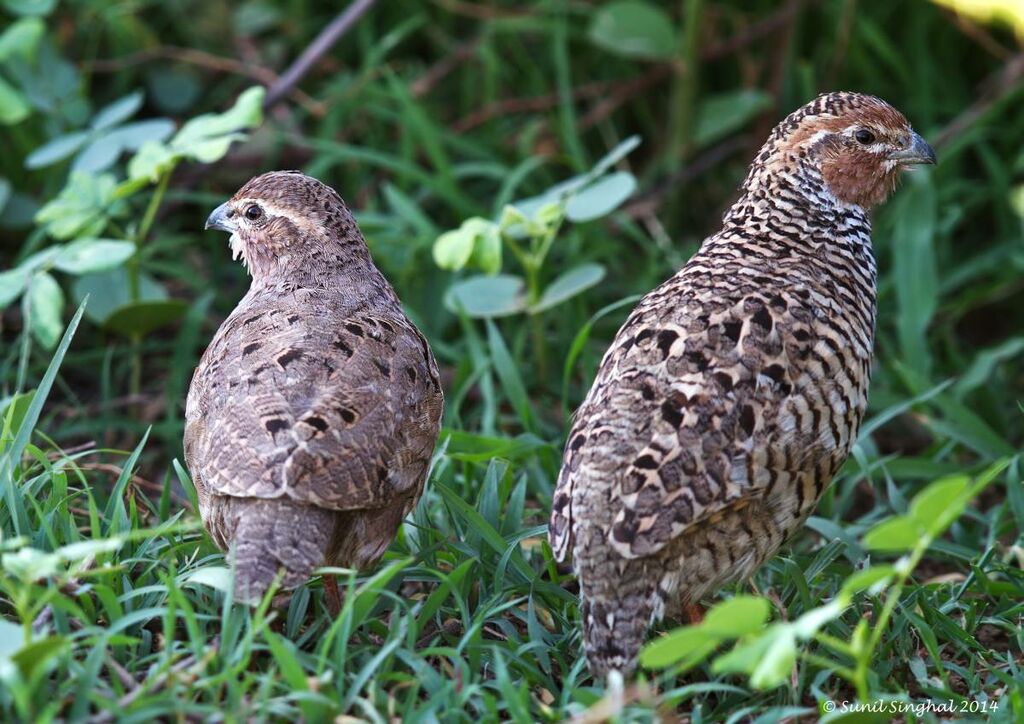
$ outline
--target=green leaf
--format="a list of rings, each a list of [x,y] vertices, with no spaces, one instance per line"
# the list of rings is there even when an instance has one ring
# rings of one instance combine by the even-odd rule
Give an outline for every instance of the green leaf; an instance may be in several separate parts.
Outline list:
[[[609,214],[617,208],[635,192],[638,183],[633,175],[623,170],[603,177],[594,183],[585,187],[569,198],[565,205],[565,217],[576,223],[587,222]]]
[[[202,162],[209,163],[220,159],[225,155],[231,143],[246,138],[242,132],[259,126],[262,121],[262,104],[265,93],[265,89],[259,85],[248,89],[241,94],[232,108],[222,114],[206,114],[193,119],[186,123],[172,140],[170,146],[173,151]]]
[[[101,324],[116,310],[131,303],[131,286],[128,271],[122,266],[109,271],[82,275],[75,280],[72,286],[72,292],[76,300],[80,301],[88,295],[90,300],[88,312],[89,319]],[[139,277],[139,300],[166,300],[169,296],[163,286],[151,277],[143,273]]]
[[[492,222],[487,222],[486,226],[482,226],[474,237],[472,261],[475,265],[487,274],[494,275],[500,272],[502,265],[502,250],[501,233],[498,226]]]
[[[49,14],[57,4],[57,0],[3,0],[4,7],[13,14],[20,15],[44,16]]]
[[[26,583],[48,578],[57,574],[61,568],[60,558],[54,553],[42,551],[31,547],[25,547],[13,553],[7,553],[0,557],[0,565],[7,572]]]
[[[874,593],[879,588],[888,583],[896,573],[894,567],[887,565],[871,566],[872,567],[854,573],[846,579],[840,591],[839,596],[848,598],[859,591],[868,590]]]
[[[48,272],[37,272],[32,278],[27,292],[28,316],[28,325],[33,335],[39,343],[47,349],[52,349],[56,344],[63,330],[62,316],[64,305],[64,294],[56,280]]]
[[[26,118],[30,112],[30,107],[24,95],[0,77],[0,124],[11,125],[18,123]]]
[[[176,322],[188,312],[189,305],[186,301],[178,299],[164,299],[133,302],[117,308],[104,321],[104,327],[126,336],[139,335],[144,336],[155,330]]]
[[[37,17],[25,17],[16,21],[0,34],[0,62],[6,61],[16,58],[24,60],[32,60],[45,31],[45,23]]]
[[[164,144],[156,141],[150,141],[143,144],[128,163],[128,174],[130,179],[135,180],[143,179],[152,182],[158,181],[160,177],[172,169],[180,157]]]
[[[676,54],[676,31],[670,17],[662,10],[651,3],[638,0],[620,0],[602,6],[595,13],[591,22],[588,35],[594,44],[614,54],[626,57],[659,60],[669,59]]]
[[[227,567],[221,566],[205,566],[192,571],[185,577],[184,585],[193,585],[197,584],[211,587],[224,593],[229,593],[231,590],[231,572]]]
[[[907,174],[908,182],[889,212],[896,221],[890,246],[893,254],[893,273],[892,280],[898,308],[896,316],[898,337],[902,354],[900,359],[927,381],[931,368],[931,355],[927,338],[927,331],[937,308],[939,291],[938,268],[935,246],[935,235],[938,211],[937,194],[926,170]]]
[[[127,241],[107,239],[79,239],[63,247],[53,263],[55,268],[64,272],[77,275],[106,271],[121,265],[135,253],[135,245]]]
[[[640,652],[639,661],[643,667],[651,669],[662,669],[679,663],[685,670],[700,663],[720,644],[722,639],[715,636],[701,626],[689,626],[676,629],[648,643]]]
[[[45,225],[49,234],[57,239],[66,239],[76,236],[98,236],[106,225],[108,216],[115,211],[115,194],[117,184],[112,174],[106,174],[95,176],[81,172],[72,174],[68,183],[58,196],[40,209],[36,215],[37,223]]]
[[[474,243],[473,237],[461,228],[440,234],[433,246],[433,257],[437,266],[443,269],[455,271],[460,270],[466,266],[473,252]]]
[[[32,275],[29,271],[19,267],[5,272],[0,272],[0,309],[4,309],[22,293],[28,285]]]
[[[11,660],[18,666],[24,679],[29,679],[45,667],[51,664],[53,659],[68,647],[68,640],[62,636],[49,636],[29,643],[22,647],[20,651],[11,656]]]
[[[2,212],[12,194],[12,183],[7,179],[0,176],[0,212]]]
[[[908,515],[923,529],[927,531],[931,537],[937,537],[961,514],[967,502],[965,494],[969,487],[970,481],[967,475],[957,475],[932,483],[918,493],[911,502]]]
[[[456,314],[461,308],[469,317],[482,318],[506,316],[524,311],[526,306],[524,281],[519,276],[503,275],[495,276],[476,276],[454,284],[445,295],[445,306]]]
[[[29,169],[36,169],[45,167],[63,160],[79,150],[89,138],[89,133],[79,131],[55,137],[45,144],[37,148],[25,158],[25,167]]]
[[[742,90],[713,96],[703,101],[699,107],[695,125],[694,144],[698,149],[712,144],[746,125],[750,121],[772,106],[772,96],[766,92],[754,90]]]
[[[9,660],[11,656],[19,650],[24,644],[24,630],[22,626],[13,623],[5,618],[0,617],[0,661]]]
[[[143,101],[143,95],[142,91],[137,91],[115,101],[101,109],[93,118],[90,125],[95,130],[104,130],[119,124],[131,117],[141,108]]]
[[[913,519],[907,516],[896,516],[883,521],[872,528],[864,537],[862,543],[865,547],[871,550],[906,551],[911,550],[917,546],[923,532]]]
[[[716,605],[709,611],[700,625],[702,629],[720,639],[737,638],[760,631],[768,620],[771,608],[767,599],[749,595],[738,595]]]
[[[174,123],[165,119],[153,119],[119,127],[101,134],[84,149],[75,160],[72,166],[72,171],[98,173],[111,167],[124,152],[138,149],[147,143],[163,141],[174,131]]]
[[[529,310],[534,313],[546,310],[558,305],[567,300],[598,284],[605,277],[605,269],[602,265],[594,263],[587,263],[576,267],[564,273],[557,278],[545,289],[540,298]]]
[[[518,415],[521,423],[527,430],[532,430],[533,413],[525,385],[520,374],[519,369],[497,327],[491,320],[487,320],[487,333],[492,362],[503,389]]]

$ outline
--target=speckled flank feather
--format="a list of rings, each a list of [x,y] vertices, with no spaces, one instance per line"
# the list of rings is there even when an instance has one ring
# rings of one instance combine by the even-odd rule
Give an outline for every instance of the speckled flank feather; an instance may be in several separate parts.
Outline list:
[[[260,597],[280,570],[286,586],[297,585],[323,564],[362,568],[376,562],[421,494],[440,427],[442,396],[436,364],[424,337],[406,317],[393,290],[374,265],[353,217],[334,190],[296,172],[277,172],[252,179],[229,203],[234,238],[254,277],[251,288],[214,337],[193,377],[186,410],[185,453],[198,493],[203,520],[219,547],[234,551],[237,597],[252,602]],[[261,218],[251,222],[243,215],[253,204],[261,208]]]
[[[725,215],[722,227],[677,274],[643,298],[616,335],[571,431],[553,504],[549,539],[559,560],[571,556],[580,580],[585,647],[592,673],[602,677],[610,668],[632,673],[648,624],[730,581],[746,578],[800,527],[849,453],[866,407],[872,353],[876,272],[866,208],[842,197],[874,198],[874,183],[892,187],[882,155],[889,146],[870,154],[843,134],[849,126],[870,126],[892,148],[913,138],[903,116],[876,98],[840,92],[823,96],[781,121],[753,163],[739,199]],[[824,164],[875,164],[870,186],[839,191],[822,176]]]

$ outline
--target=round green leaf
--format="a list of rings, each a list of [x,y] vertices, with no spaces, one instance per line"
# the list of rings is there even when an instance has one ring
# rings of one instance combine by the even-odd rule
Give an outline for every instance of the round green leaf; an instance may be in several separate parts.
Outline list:
[[[72,292],[78,305],[88,294],[89,302],[85,313],[94,322],[102,324],[117,309],[131,302],[129,274],[123,266],[105,272],[85,274],[77,278],[72,285]],[[161,300],[169,298],[166,290],[157,281],[145,274],[139,274],[139,300]]]
[[[114,310],[104,322],[105,327],[126,336],[137,335],[145,335],[155,330],[173,323],[180,319],[189,309],[188,303],[183,300],[174,299],[142,301],[127,304]]]
[[[627,57],[649,59],[669,59],[676,54],[676,31],[672,20],[663,10],[651,3],[638,0],[621,0],[603,5],[594,15],[589,30],[589,37],[596,45],[614,54]]]
[[[608,175],[581,190],[569,198],[565,206],[566,217],[571,221],[579,223],[589,221],[611,213],[633,194],[637,186],[636,178],[631,173],[619,171]]]
[[[440,235],[435,242],[433,248],[433,257],[439,268],[455,271],[464,268],[472,255],[474,244],[472,235],[461,228]]]
[[[61,271],[78,275],[105,271],[119,266],[134,254],[136,248],[132,242],[107,239],[79,239],[65,246],[54,260],[54,267]]]
[[[485,318],[505,316],[521,312],[527,307],[524,295],[525,283],[520,277],[507,275],[476,276],[457,283],[450,288],[445,296],[445,303],[448,309],[456,313],[461,310],[471,317],[478,318]]]

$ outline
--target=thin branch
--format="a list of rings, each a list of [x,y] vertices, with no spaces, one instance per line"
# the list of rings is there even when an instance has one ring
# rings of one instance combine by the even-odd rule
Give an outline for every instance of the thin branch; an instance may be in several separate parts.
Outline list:
[[[376,0],[355,0],[330,23],[321,32],[294,62],[268,90],[264,102],[264,108],[268,109],[274,106],[286,97],[296,85],[310,70],[371,7],[375,4]]]
[[[83,62],[83,67],[87,72],[102,73],[117,73],[127,68],[160,60],[170,60],[196,66],[220,73],[233,74],[249,78],[267,86],[271,86],[279,81],[279,76],[270,69],[231,58],[220,56],[197,49],[174,46],[158,46],[122,56],[117,58],[88,61]],[[312,115],[322,117],[326,110],[323,103],[315,100],[299,89],[290,89],[288,94],[300,105]]]

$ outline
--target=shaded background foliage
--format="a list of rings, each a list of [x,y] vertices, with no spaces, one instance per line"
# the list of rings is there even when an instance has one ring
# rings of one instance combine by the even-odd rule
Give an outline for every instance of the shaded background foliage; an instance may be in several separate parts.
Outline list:
[[[883,515],[902,512],[923,482],[951,473],[971,472],[1021,449],[1024,334],[1024,185],[1024,56],[1010,1],[1002,20],[983,21],[922,0],[881,3],[851,0],[477,3],[447,0],[372,6],[296,84],[279,84],[286,68],[334,18],[334,9],[306,0],[173,3],[1,0],[0,10],[0,296],[0,405],[16,421],[48,366],[64,324],[87,291],[92,299],[56,380],[36,436],[40,460],[0,483],[19,490],[22,513],[3,513],[5,539],[19,531],[39,551],[168,522],[187,501],[189,484],[170,461],[180,459],[185,389],[204,344],[247,287],[247,277],[217,236],[200,231],[207,213],[251,176],[273,168],[300,168],[335,187],[355,211],[375,258],[431,341],[443,369],[448,404],[435,484],[387,560],[415,560],[365,589],[381,599],[347,618],[352,650],[316,649],[327,624],[315,615],[320,587],[313,583],[292,602],[284,634],[221,604],[220,594],[181,589],[177,574],[219,564],[210,544],[194,529],[160,533],[116,552],[98,551],[89,565],[134,566],[136,577],[94,574],[122,603],[144,601],[154,613],[125,626],[133,639],[110,649],[132,677],[201,656],[220,616],[249,672],[201,691],[176,680],[137,697],[139,712],[214,711],[223,698],[265,716],[345,711],[559,718],[601,698],[581,670],[571,583],[556,571],[541,540],[566,424],[633,297],[652,288],[686,260],[732,202],[748,161],[779,118],[823,90],[847,89],[877,94],[899,107],[939,152],[938,168],[913,172],[875,219],[874,243],[880,266],[877,356],[866,435],[793,553],[775,560],[756,580],[792,616],[834,595],[845,574],[869,561],[856,538]],[[1018,467],[1015,461],[924,562],[924,574],[880,659],[872,690],[912,697],[1014,698],[1020,716],[1020,535],[1024,514]],[[83,638],[58,645],[36,670],[22,672],[24,697],[0,696],[9,714],[101,712],[132,690],[104,660],[107,644]],[[734,682],[704,691],[661,680],[662,698],[630,688],[640,707],[696,706],[713,719],[738,710],[773,717],[843,694],[842,684],[803,659],[790,691],[750,695]],[[581,221],[558,211],[532,234],[515,234],[505,205],[539,195],[587,171],[624,142],[628,152],[607,170],[622,182],[595,194],[596,220]],[[60,589],[75,567],[5,585],[0,610],[14,621],[23,592],[49,597],[62,636],[77,616],[96,637],[113,621]],[[181,128],[197,115],[227,113],[247,88],[270,87],[261,124],[257,100],[225,126],[220,115],[183,142]],[[539,293],[560,281],[558,304],[531,314],[511,276],[524,276]],[[88,703],[70,707],[70,683],[54,705],[41,692],[61,671],[78,675]],[[461,269],[437,255],[438,238],[475,218],[455,255],[474,250]],[[136,476],[116,453],[61,454],[55,446],[133,450],[149,429]],[[71,470],[71,506],[48,493],[64,469]],[[56,256],[53,244],[96,237],[112,241]],[[168,607],[193,611],[184,634],[166,621]],[[289,695],[309,676],[323,681],[307,700]],[[211,682],[234,665],[217,660],[197,676]],[[481,306],[497,298],[510,313],[491,317]],[[458,309],[450,290],[476,278]],[[397,642],[387,658],[374,659],[382,641]],[[941,576],[965,583],[954,598]],[[846,621],[873,610],[868,596]],[[12,525],[23,512],[33,534]]]

